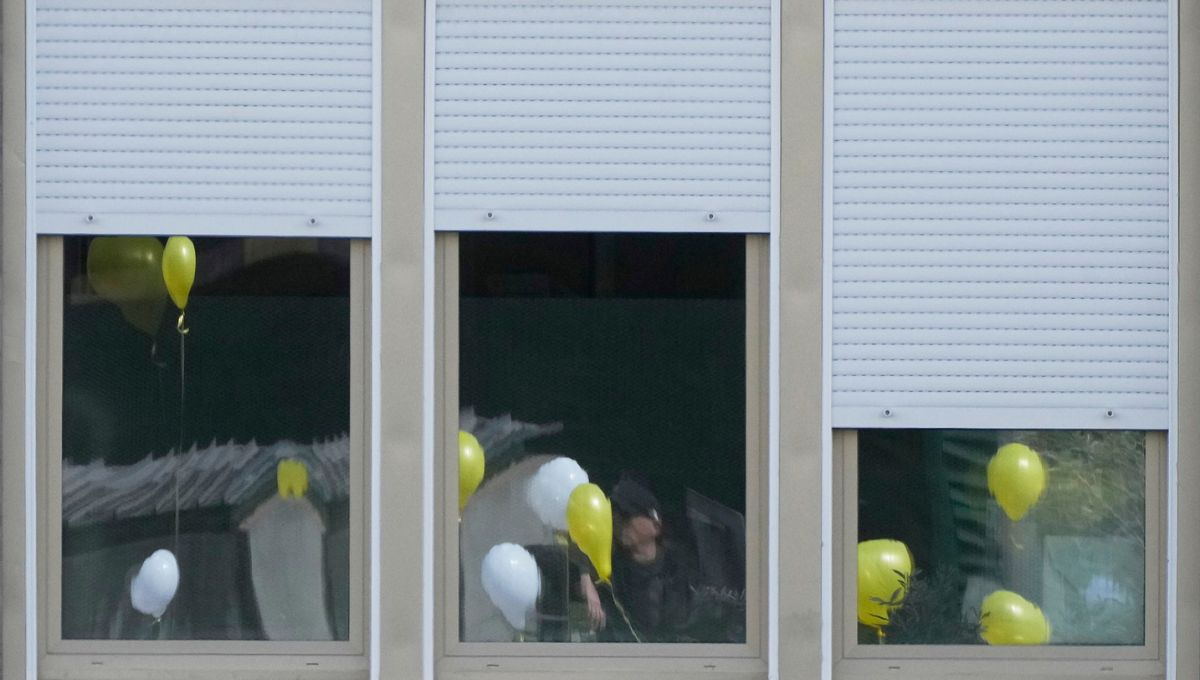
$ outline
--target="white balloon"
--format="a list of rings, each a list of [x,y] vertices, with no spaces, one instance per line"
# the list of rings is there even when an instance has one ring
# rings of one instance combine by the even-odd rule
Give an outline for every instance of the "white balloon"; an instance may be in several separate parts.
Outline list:
[[[133,606],[137,611],[160,619],[175,595],[179,582],[179,571],[176,559],[172,552],[164,549],[159,549],[150,555],[143,563],[131,583],[131,598]]]
[[[517,630],[525,630],[527,614],[534,609],[540,590],[540,575],[534,559],[527,550],[517,544],[503,543],[494,546],[489,550],[482,563],[482,582],[485,591],[510,624]]]
[[[588,474],[572,458],[558,457],[542,465],[530,480],[527,492],[529,502],[541,521],[559,531],[567,531],[566,508],[570,494],[578,485],[589,483]]]

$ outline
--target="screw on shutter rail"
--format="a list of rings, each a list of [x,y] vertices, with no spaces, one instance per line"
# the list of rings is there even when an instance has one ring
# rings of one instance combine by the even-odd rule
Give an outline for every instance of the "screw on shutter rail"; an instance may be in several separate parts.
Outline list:
[[[715,222],[717,218],[715,213],[708,213],[706,216],[706,220],[710,222]]]
[[[95,220],[94,216],[90,214],[86,216],[85,220],[89,223],[93,223]]]
[[[318,220],[314,217],[310,217],[308,220],[308,224],[310,227],[314,227],[318,225]]]
[[[882,416],[886,418],[889,418],[893,416],[893,410],[889,408],[885,408],[882,412]]]
[[[1115,418],[1115,410],[1111,409],[1107,409],[1104,413],[1104,417],[1107,418],[1112,419],[1110,418]]]
[[[495,219],[495,215],[493,212],[489,211],[485,213],[485,220],[489,220],[490,221]]]

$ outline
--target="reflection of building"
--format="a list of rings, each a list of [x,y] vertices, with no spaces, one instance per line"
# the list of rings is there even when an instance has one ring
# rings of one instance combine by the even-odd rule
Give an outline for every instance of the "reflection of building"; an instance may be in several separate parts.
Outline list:
[[[169,620],[174,638],[328,640],[346,638],[348,611],[348,508],[350,480],[349,441],[346,436],[305,445],[290,442],[213,445],[126,465],[65,465],[63,469],[64,589],[70,600],[64,610],[64,638],[143,637],[149,621],[130,609],[127,570],[149,553],[148,546],[174,548],[185,576]],[[307,490],[298,497],[284,498],[278,483],[278,467],[299,462],[306,469]],[[183,519],[177,546],[170,533],[176,502]]]
[[[253,442],[242,444],[232,442],[193,448],[177,456],[174,452],[159,458],[147,457],[133,465],[109,466],[99,462],[84,465],[66,464],[63,468],[63,521],[70,528],[78,528],[101,521],[119,521],[146,517],[174,509],[177,478],[179,507],[183,511],[228,507],[239,517],[250,514],[252,510],[277,492],[276,475],[279,461],[289,460],[303,462],[308,474],[308,498],[324,505],[346,500],[349,490],[348,438],[342,436],[328,441],[303,444],[287,441],[264,445]]]

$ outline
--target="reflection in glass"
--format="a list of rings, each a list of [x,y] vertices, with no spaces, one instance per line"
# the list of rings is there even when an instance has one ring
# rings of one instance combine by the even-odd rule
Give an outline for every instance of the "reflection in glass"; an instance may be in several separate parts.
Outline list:
[[[195,238],[197,270],[187,307],[187,335],[183,345],[154,257],[162,239],[97,239],[65,238],[62,368],[62,638],[67,639],[288,640],[347,640],[349,624],[350,251],[345,240]],[[157,593],[143,562],[161,549],[175,556],[179,575],[174,595]]]
[[[888,644],[979,644],[991,642],[1068,645],[1140,645],[1145,641],[1146,469],[1144,432],[1089,431],[865,430],[858,433],[858,540],[893,539],[906,544],[914,566],[901,602],[879,630],[859,623],[859,642],[873,644],[885,639]],[[1004,621],[994,609],[1021,610],[1016,619]],[[1042,638],[1040,615],[1048,625]]]
[[[462,510],[460,530],[460,639],[466,641],[745,642],[746,339],[745,244],[743,236],[534,234],[462,234],[460,238],[459,360],[460,430],[473,434],[486,453],[485,476]],[[593,482],[611,500],[611,586],[599,582],[590,539],[568,540],[571,528],[563,514],[573,483]],[[529,564],[535,565],[539,588],[526,589]]]

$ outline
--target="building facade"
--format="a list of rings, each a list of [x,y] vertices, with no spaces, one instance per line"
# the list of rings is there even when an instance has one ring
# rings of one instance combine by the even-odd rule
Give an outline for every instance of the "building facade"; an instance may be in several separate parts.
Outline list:
[[[1200,671],[1200,543],[1198,377],[1197,214],[1197,5],[1189,0],[829,0],[484,2],[361,0],[199,2],[3,0],[3,221],[0,227],[0,673],[5,678],[525,678],[549,673],[585,678],[1195,677]]]

